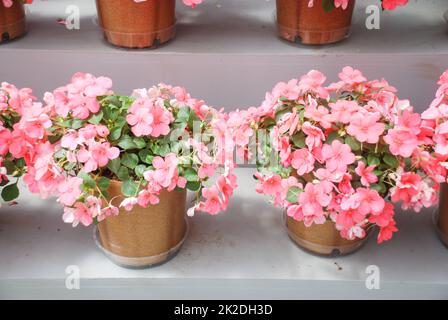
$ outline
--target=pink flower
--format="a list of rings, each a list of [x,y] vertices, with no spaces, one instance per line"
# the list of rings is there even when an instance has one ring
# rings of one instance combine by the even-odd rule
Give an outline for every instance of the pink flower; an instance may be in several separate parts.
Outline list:
[[[361,178],[361,184],[366,187],[369,187],[371,183],[376,183],[378,180],[378,178],[373,172],[376,166],[375,165],[371,165],[367,167],[366,166],[364,162],[360,161],[359,160],[357,168],[355,170],[356,174]]]
[[[170,112],[163,107],[156,105],[155,105],[152,110],[153,121],[152,128],[151,136],[154,137],[158,137],[162,135],[166,135],[170,132],[170,128],[169,126],[172,121],[174,121],[174,118],[171,112]]]
[[[350,120],[350,124],[347,128],[347,133],[355,137],[358,141],[362,142],[366,142],[376,144],[379,140],[380,135],[384,132],[385,126],[383,123],[376,122],[379,120],[379,115],[370,113],[356,113]]]
[[[284,115],[277,125],[278,126],[278,130],[280,134],[284,134],[288,132],[288,133],[291,137],[299,128],[300,118],[298,114],[297,113],[297,109],[293,109],[293,113],[288,113]],[[252,134],[252,129],[250,133]]]
[[[357,188],[356,193],[359,198],[360,203],[357,209],[361,213],[365,215],[369,213],[376,214],[380,214],[384,208],[385,202],[383,198],[379,195],[378,191],[372,189],[362,188]]]
[[[324,182],[322,182],[317,184],[307,183],[305,187],[304,192],[300,193],[299,198],[299,203],[302,207],[301,209],[303,213],[305,225],[309,226],[313,223],[322,224],[326,221],[326,214],[323,208],[329,205],[333,196],[331,194],[332,186]]]
[[[200,210],[204,211],[212,215],[216,215],[221,209],[222,207],[222,203],[220,198],[219,197],[219,191],[216,186],[212,186],[211,188],[203,188],[202,191],[202,195],[205,199],[205,201],[201,203],[201,205]]]
[[[341,73],[339,73],[339,78],[345,83],[349,85],[352,85],[362,83],[368,80],[363,76],[362,72],[349,66],[345,66],[347,67],[344,67]],[[349,0],[340,0],[340,1],[348,3]],[[344,5],[347,6],[347,4]]]
[[[334,103],[330,103],[329,105],[331,109],[331,113],[333,117],[335,122],[340,122],[344,124],[345,124],[349,123],[351,119],[353,114],[359,110],[359,106],[356,101],[339,100]]]
[[[138,197],[138,203],[140,207],[146,208],[150,205],[155,205],[159,203],[160,201],[159,197],[156,195],[152,193],[147,190],[143,190],[139,192]]]
[[[380,244],[385,241],[387,241],[391,239],[394,233],[398,231],[398,228],[396,227],[396,223],[393,219],[387,226],[383,227],[380,228],[380,231],[378,235],[377,242]]]
[[[322,141],[326,140],[325,139],[325,136],[321,129],[315,126],[314,126],[309,122],[305,122],[302,127],[302,131],[306,134],[305,144],[308,146],[309,150],[322,146]]]
[[[138,137],[143,136],[147,136],[151,134],[152,130],[152,125],[154,120],[153,116],[151,112],[152,102],[146,99],[137,99],[128,110],[129,114],[127,115],[126,120],[132,127],[132,131],[134,135]]]
[[[84,226],[88,226],[92,224],[93,223],[93,219],[91,213],[89,209],[84,203],[78,202],[76,202],[73,208],[69,207],[65,207],[64,209],[63,220],[65,223],[72,223],[74,228],[75,227],[80,223],[84,225]]]
[[[202,0],[183,0],[183,3],[188,6],[191,6],[193,8],[197,5],[202,3]]]
[[[111,160],[118,158],[120,153],[119,149],[116,147],[111,147],[109,142],[101,143],[96,142],[92,142],[88,145],[88,149],[85,148],[85,146],[82,146],[77,155],[78,162],[84,163],[84,171],[88,173],[97,170],[98,168],[105,167],[109,162]]]
[[[355,162],[355,156],[352,152],[350,146],[342,143],[338,140],[334,140],[331,145],[325,144],[322,149],[322,153],[323,159],[326,163],[327,168],[331,171],[337,171],[344,172],[347,170],[347,166]]]
[[[312,92],[318,95],[320,98],[327,99],[329,95],[326,89],[321,86],[326,82],[326,78],[324,74],[316,70],[312,70],[301,77],[299,83],[299,89],[303,92]]]
[[[138,204],[138,198],[134,197],[130,197],[123,200],[120,205],[120,208],[124,208],[126,211],[131,212],[134,207],[134,206]]]
[[[66,180],[58,186],[58,191],[60,195],[58,199],[59,202],[66,206],[72,206],[81,195],[82,193],[81,188],[82,182],[83,184],[83,179],[76,177],[71,177]]]
[[[68,106],[72,111],[75,118],[78,118],[83,120],[89,118],[91,114],[95,114],[100,110],[100,106],[96,98],[89,97],[78,95],[70,99]]]
[[[291,164],[294,169],[297,169],[297,173],[301,176],[314,170],[314,163],[315,161],[313,155],[306,149],[299,149],[301,150],[297,150],[292,153],[292,157]]]
[[[275,195],[281,193],[283,189],[282,190],[281,177],[278,175],[273,175],[266,178],[258,174],[257,176],[256,174],[257,179],[260,181],[257,185],[256,191],[263,194],[268,195]]]
[[[406,130],[394,129],[389,129],[388,134],[384,137],[384,141],[389,145],[389,149],[392,154],[397,156],[401,156],[406,158],[410,157],[418,146],[419,142],[416,136]]]
[[[178,167],[178,161],[177,157],[174,153],[170,153],[164,159],[158,156],[153,159],[153,165],[156,170],[154,171],[148,171],[144,173],[144,176],[147,181],[154,181],[164,188],[169,188],[177,177],[178,173],[177,165]]]
[[[388,10],[395,10],[397,6],[403,6],[407,4],[408,2],[408,0],[382,0],[382,5],[383,9]]]

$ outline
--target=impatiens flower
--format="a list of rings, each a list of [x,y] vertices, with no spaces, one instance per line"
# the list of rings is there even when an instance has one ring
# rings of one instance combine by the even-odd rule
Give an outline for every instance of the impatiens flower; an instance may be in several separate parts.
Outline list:
[[[305,142],[309,149],[310,150],[320,147],[325,139],[325,135],[324,135],[322,130],[308,122],[305,122],[302,127],[302,129],[306,136]]]
[[[417,147],[419,143],[417,137],[413,134],[406,130],[394,129],[389,129],[388,134],[384,137],[384,141],[389,145],[389,149],[392,154],[397,156],[401,156],[407,158],[411,156]]]
[[[170,153],[164,159],[160,157],[155,157],[153,160],[153,165],[155,169],[154,171],[147,171],[144,175],[146,180],[149,181],[153,180],[157,183],[164,188],[168,188],[173,182],[173,180],[177,175],[177,171],[178,159],[174,153]]]
[[[304,175],[306,173],[311,172],[314,168],[314,163],[315,161],[313,155],[306,149],[300,149],[298,150],[297,150],[292,153],[292,157],[291,164],[293,168],[297,169],[297,173],[300,175]]]
[[[378,180],[378,178],[373,172],[376,166],[375,165],[371,165],[366,167],[365,163],[361,161],[359,161],[357,166],[355,170],[356,174],[361,178],[360,180],[362,185],[366,187],[369,187],[371,183],[376,183]]]
[[[77,160],[84,164],[84,171],[87,173],[97,170],[99,168],[104,167],[108,164],[110,160],[116,159],[120,153],[119,149],[116,147],[111,147],[109,142],[101,143],[93,142],[87,147],[82,146],[77,155]]]
[[[383,123],[378,122],[379,118],[379,114],[365,113],[358,113],[352,116],[350,120],[350,124],[347,128],[347,133],[356,138],[360,142],[365,142],[369,143],[376,144],[379,140],[380,135],[384,132],[385,126]]]
[[[313,223],[319,224],[323,224],[326,219],[326,214],[323,208],[329,205],[331,201],[332,197],[330,193],[332,186],[326,183],[322,182],[318,184],[307,183],[305,187],[304,192],[300,193],[299,198],[299,202],[303,215],[305,225],[309,226]]]
[[[397,6],[403,6],[407,4],[408,2],[408,0],[382,0],[382,5],[383,9],[388,10],[395,10]]]
[[[338,140],[334,140],[331,145],[325,144],[322,149],[322,155],[327,167],[331,171],[336,171],[345,172],[347,169],[347,165],[353,164],[355,160],[355,156],[352,152],[350,146],[342,143]]]
[[[219,192],[215,185],[210,188],[204,188],[202,191],[202,195],[205,199],[205,200],[201,205],[201,210],[203,210],[207,212],[212,215],[214,215],[218,213],[222,208],[222,204],[221,200],[219,196]]]
[[[132,211],[133,207],[138,204],[138,198],[134,197],[130,197],[123,200],[120,205],[120,208],[124,208],[127,211]]]
[[[338,75],[340,79],[344,82],[349,85],[359,84],[364,82],[368,80],[363,76],[362,72],[349,66],[347,66],[343,68],[342,72]],[[340,0],[343,1],[348,2],[348,0]]]
[[[60,195],[58,199],[59,202],[66,206],[72,206],[78,199],[82,193],[81,188],[83,181],[81,178],[75,177],[71,177],[62,183],[58,186],[58,190],[60,193]]]
[[[256,190],[258,193],[262,193],[268,195],[274,195],[282,192],[281,177],[277,175],[272,175],[272,176],[265,178],[258,176],[259,180],[259,183]]]
[[[90,211],[84,203],[78,202],[76,203],[75,203],[74,207],[65,207],[64,210],[63,221],[67,223],[72,223],[73,227],[75,227],[80,223],[85,226],[89,226],[93,223],[93,219]]]
[[[338,101],[334,103],[330,103],[329,105],[331,109],[331,113],[334,122],[340,122],[344,124],[345,124],[349,123],[351,119],[353,114],[359,110],[359,107],[356,101],[338,100]]]

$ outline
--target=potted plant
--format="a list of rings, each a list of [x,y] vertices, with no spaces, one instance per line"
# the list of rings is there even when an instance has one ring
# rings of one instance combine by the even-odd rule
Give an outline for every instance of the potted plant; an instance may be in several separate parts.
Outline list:
[[[99,22],[107,41],[114,45],[129,48],[142,48],[153,47],[171,40],[174,36],[175,32],[175,0],[96,0]],[[185,4],[193,7],[202,2],[202,0],[182,0]]]
[[[369,234],[378,226],[379,230],[377,238],[379,243],[390,239],[397,230],[394,214],[394,203],[402,202],[402,208],[417,210],[434,205],[442,174],[432,167],[436,160],[428,151],[431,147],[427,131],[423,129],[419,114],[415,113],[407,100],[399,100],[394,89],[384,80],[367,81],[360,71],[346,66],[339,75],[341,81],[324,87],[325,75],[314,70],[303,76],[285,83],[281,82],[267,96],[261,107],[230,115],[247,141],[238,142],[239,153],[250,159],[255,159],[258,169],[255,177],[258,183],[256,191],[271,197],[274,204],[283,208],[286,213],[286,225],[290,238],[300,246],[314,253],[328,255],[334,253],[347,254],[359,248]],[[255,148],[250,147],[254,142],[247,143],[249,137],[259,137]]]
[[[3,0],[0,3],[0,43],[18,38],[26,33],[26,20],[24,7],[24,3],[28,4],[32,3],[32,0]]]
[[[42,104],[36,102],[36,98],[32,94],[31,89],[26,88],[20,89],[9,83],[3,82],[0,87],[0,182],[1,200],[14,204],[19,195],[19,190],[18,183],[21,176],[25,173],[28,166],[34,165],[36,151],[42,143],[45,143],[47,135],[45,130],[51,125],[51,122],[46,114]]]
[[[79,73],[73,76],[71,83],[45,95],[46,106],[51,110],[52,126],[49,130],[51,144],[38,158],[39,165],[29,170],[25,178],[32,191],[58,195],[58,200],[64,207],[63,220],[76,226],[80,223],[85,226],[97,224],[97,244],[114,262],[127,267],[147,267],[165,262],[178,251],[187,234],[186,211],[186,189],[195,192],[194,203],[187,213],[192,216],[196,210],[215,214],[225,209],[236,185],[233,174],[232,140],[227,141],[225,116],[216,110],[193,98],[182,88],[162,84],[148,89],[136,90],[132,96],[122,96],[111,93],[112,81],[108,78]],[[208,182],[211,177],[217,178],[212,182]]]
[[[436,96],[428,109],[422,114],[422,118],[425,124],[425,128],[431,133],[434,147],[434,156],[438,161],[443,171],[447,167],[448,153],[448,143],[447,145],[448,131],[448,70],[442,74],[438,83],[440,86],[436,93]],[[439,207],[436,216],[436,225],[438,229],[440,237],[443,243],[448,246],[448,204],[447,200],[448,188],[446,183],[443,183],[440,192]]]
[[[320,45],[338,42],[346,38],[350,29],[353,12],[355,5],[355,0],[277,0],[277,19],[278,29],[280,37],[288,41],[312,45]],[[382,0],[382,6],[384,10],[393,10],[398,6],[407,4],[408,0]]]

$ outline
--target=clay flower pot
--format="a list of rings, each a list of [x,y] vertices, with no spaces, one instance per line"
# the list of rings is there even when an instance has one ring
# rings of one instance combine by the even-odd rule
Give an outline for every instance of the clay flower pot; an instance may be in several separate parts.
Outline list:
[[[437,226],[439,233],[440,238],[445,245],[448,246],[448,188],[447,184],[442,184],[441,186],[440,195],[439,206],[436,219]]]
[[[149,0],[137,3],[132,0],[96,0],[99,23],[104,32],[104,35],[107,41],[114,45],[129,48],[142,48],[153,47],[166,42],[173,38],[175,33],[175,0]]]
[[[286,215],[286,224],[289,236],[297,245],[306,250],[316,254],[328,256],[333,255],[347,255],[359,249],[366,241],[367,237],[363,239],[349,240],[342,238],[334,223],[330,221],[328,221],[321,225],[314,224],[309,227],[306,227],[303,222],[297,221]]]
[[[345,10],[340,7],[334,9],[330,12],[325,12],[322,6],[321,0],[314,1],[314,7],[308,7],[309,0],[277,0],[277,18],[278,30],[280,37],[288,41],[312,45],[320,45],[338,42],[346,38],[350,29],[353,12],[355,4],[355,0],[351,0]]]
[[[165,191],[160,194],[160,203],[145,209],[137,205],[129,213],[121,208],[118,216],[109,217],[98,224],[98,231],[97,243],[110,259],[121,266],[132,268],[144,268],[160,264],[172,258],[178,251],[183,243],[187,232],[186,213],[186,192],[171,192]],[[117,205],[124,199],[121,192],[121,182],[112,181],[109,190],[109,196],[113,199],[113,204]]]
[[[14,0],[12,7],[6,8],[0,1],[0,43],[18,38],[26,33],[26,19],[24,7],[22,0]]]

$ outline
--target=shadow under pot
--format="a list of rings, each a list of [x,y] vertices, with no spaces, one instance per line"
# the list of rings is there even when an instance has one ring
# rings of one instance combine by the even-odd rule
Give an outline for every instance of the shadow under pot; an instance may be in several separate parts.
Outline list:
[[[103,30],[105,39],[110,43],[116,46],[128,48],[147,48],[154,47],[167,42],[173,38],[175,34],[175,0],[149,0],[141,2],[136,2],[133,0],[96,0],[99,24]]]
[[[188,226],[186,218],[186,191],[181,192],[171,191],[173,192],[163,191],[160,195],[160,200],[159,204],[143,208],[137,205],[130,212],[120,209],[119,215],[106,218],[98,224],[95,233],[95,241],[98,247],[115,263],[120,266],[130,268],[147,268],[161,264],[174,257],[181,247],[188,233]],[[121,182],[112,181],[108,193],[116,207],[124,198],[121,192]]]
[[[300,221],[297,221],[291,217],[286,216],[286,225],[289,237],[300,247],[311,253],[324,256],[331,256],[346,255],[352,253],[360,248],[366,242],[367,236],[363,239],[350,240],[342,238],[339,232],[336,228],[334,222],[328,221],[320,225],[314,224],[307,228],[304,223]]]
[[[348,37],[355,5],[355,0],[350,0],[346,9],[338,8],[333,8],[330,12],[326,12],[322,5],[322,0],[315,0],[312,8],[308,6],[309,0],[277,0],[277,23],[279,36],[287,41],[300,43],[310,45],[321,45],[339,42]]]
[[[11,7],[8,8],[4,6],[2,2],[0,2],[0,37],[1,35],[0,43],[15,39],[22,36],[26,33],[26,19],[24,7],[22,0],[14,0]]]
[[[448,184],[442,184],[441,186],[440,195],[439,206],[438,210],[436,214],[436,224],[440,238],[445,245],[448,246]]]

